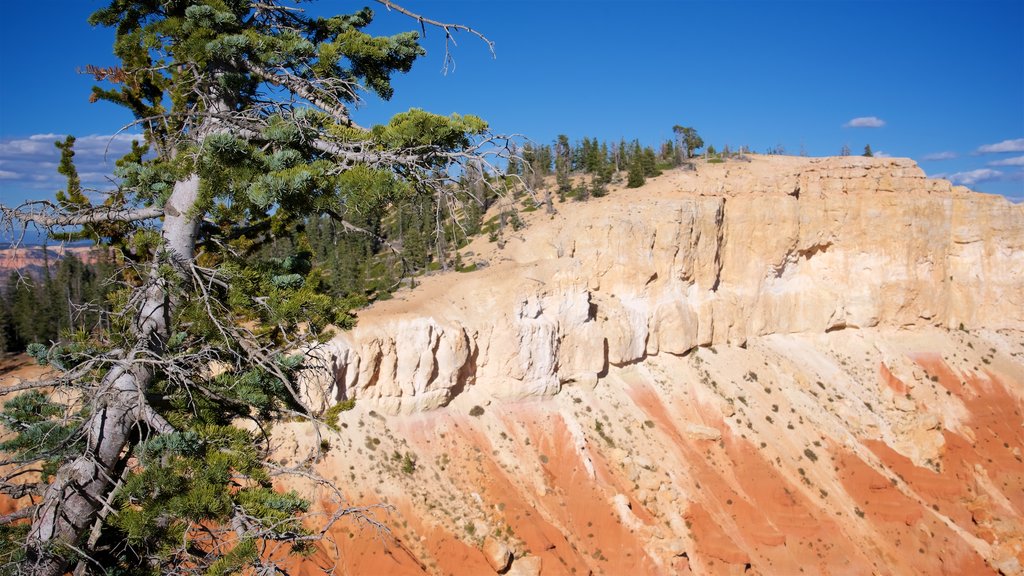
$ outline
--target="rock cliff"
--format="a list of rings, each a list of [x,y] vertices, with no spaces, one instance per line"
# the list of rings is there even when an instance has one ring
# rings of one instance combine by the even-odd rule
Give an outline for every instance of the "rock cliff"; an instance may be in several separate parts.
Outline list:
[[[615,190],[606,198],[559,205],[559,214],[527,213],[528,226],[501,249],[483,239],[465,249],[464,259],[487,264],[472,273],[439,275],[360,314],[359,326],[314,352],[332,367],[323,404],[356,397],[356,409],[344,413],[321,470],[345,487],[352,501],[389,503],[391,534],[382,542],[354,528],[337,533],[344,568],[353,573],[559,574],[902,573],[1022,573],[1024,552],[1024,206],[927,178],[915,164],[903,159],[755,157],[663,175],[637,190]],[[310,431],[296,428],[285,455],[313,441]]]
[[[624,366],[659,353],[682,355],[701,345],[743,345],[748,339],[775,334],[822,333],[845,328],[905,328],[1024,329],[1024,206],[927,178],[910,160],[849,158],[810,159],[779,157],[702,167],[698,174],[673,173],[640,190],[623,190],[613,196],[586,204],[567,204],[553,221],[539,217],[502,251],[489,250],[491,265],[485,271],[436,279],[395,302],[382,302],[366,313],[356,329],[339,337],[325,353],[335,367],[339,386],[333,394],[371,400],[386,412],[414,412],[443,406],[469,385],[504,399],[551,395],[568,381],[592,385],[611,366]],[[482,240],[469,251],[486,251]]]

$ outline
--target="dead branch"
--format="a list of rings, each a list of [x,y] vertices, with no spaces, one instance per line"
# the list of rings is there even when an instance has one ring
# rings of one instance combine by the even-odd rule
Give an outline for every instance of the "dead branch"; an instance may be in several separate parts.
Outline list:
[[[95,206],[69,213],[48,200],[38,200],[23,203],[14,209],[0,204],[0,221],[10,221],[33,222],[45,228],[116,222],[133,222],[158,218],[163,215],[163,208],[157,207],[128,208],[111,206]]]
[[[9,524],[15,521],[32,517],[36,509],[36,505],[31,505],[0,517],[0,525],[4,525]]]
[[[385,6],[389,11],[393,10],[416,20],[420,24],[422,33],[426,37],[426,26],[429,25],[443,30],[445,34],[445,47],[444,64],[442,70],[445,74],[449,71],[449,67],[454,70],[454,59],[451,54],[449,43],[453,46],[458,46],[452,33],[463,31],[475,36],[484,42],[487,46],[492,58],[496,58],[495,43],[480,32],[468,26],[454,23],[447,23],[427,18],[411,11],[389,0],[377,0],[377,2]]]
[[[360,128],[351,119],[348,109],[337,94],[340,93],[353,100],[358,99],[351,83],[335,79],[333,83],[337,86],[330,86],[328,81],[313,81],[292,73],[282,68],[271,70],[249,61],[244,64],[252,73],[265,81],[286,89],[332,115],[340,123],[351,127]]]

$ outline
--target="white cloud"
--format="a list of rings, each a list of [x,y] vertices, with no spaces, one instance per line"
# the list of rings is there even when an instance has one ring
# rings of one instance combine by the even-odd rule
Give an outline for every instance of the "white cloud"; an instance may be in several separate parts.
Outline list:
[[[843,127],[852,128],[879,128],[885,126],[886,122],[878,117],[870,116],[866,117],[860,117],[854,118],[847,122]]]
[[[993,161],[988,163],[989,166],[1024,166],[1024,156],[1019,156]]]
[[[65,136],[60,134],[37,134],[19,138],[0,138],[0,177],[4,182],[5,199],[10,194],[40,198],[48,198],[57,190],[65,186],[66,180],[55,171],[60,158],[60,151],[54,146],[54,142],[63,140]],[[115,161],[130,150],[132,140],[142,138],[136,134],[121,133],[114,135],[89,135],[76,138],[74,159],[83,185],[88,188],[108,189],[112,186],[109,179],[115,167]]]
[[[0,141],[0,157],[25,156],[40,154],[44,154],[51,149],[56,150],[53,146],[52,141],[49,143],[38,140],[30,139],[13,139]]]
[[[937,161],[954,159],[958,156],[955,152],[949,151],[942,151],[944,152],[931,153],[923,155],[921,158],[924,161]]]
[[[874,157],[883,158],[890,158],[893,156],[892,155],[884,151],[876,151],[872,153]]]
[[[988,153],[1015,152],[1024,152],[1024,138],[1018,139],[1006,140],[993,144],[989,144],[981,146],[977,149],[977,153],[983,154]]]
[[[971,187],[977,183],[1002,179],[1004,173],[1000,171],[986,168],[982,168],[963,172],[959,172],[948,175],[946,178],[953,183]]]
[[[44,134],[30,135],[27,140],[34,141],[43,141],[48,143],[56,140],[65,138],[66,135],[61,134],[49,133]]]
[[[96,183],[102,182],[107,183],[108,179],[112,178],[112,174],[108,171],[101,172],[79,172],[80,181]]]

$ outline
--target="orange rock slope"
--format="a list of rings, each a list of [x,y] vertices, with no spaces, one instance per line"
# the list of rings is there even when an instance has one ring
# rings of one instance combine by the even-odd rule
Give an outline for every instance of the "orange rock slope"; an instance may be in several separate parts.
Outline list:
[[[358,404],[326,438],[332,448],[320,467],[358,505],[383,504],[375,513],[390,533],[341,522],[333,532],[338,554],[324,552],[316,561],[347,574],[494,574],[514,555],[508,574],[1021,574],[1024,553],[1024,208],[926,177],[908,160],[757,158],[701,167],[695,172],[670,172],[638,190],[622,190],[586,204],[562,204],[558,216],[528,213],[529,226],[501,249],[480,239],[462,256],[489,264],[479,272],[428,277],[419,288],[363,312],[359,326],[315,353],[333,368],[327,378],[309,380],[311,398],[327,403],[354,396]],[[311,429],[289,424],[281,429],[281,454],[300,454],[315,441]]]

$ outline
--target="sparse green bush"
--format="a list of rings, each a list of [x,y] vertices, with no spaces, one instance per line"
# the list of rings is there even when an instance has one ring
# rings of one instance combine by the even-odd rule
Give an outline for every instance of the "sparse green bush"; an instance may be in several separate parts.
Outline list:
[[[356,400],[354,398],[350,398],[339,401],[324,412],[322,419],[330,428],[337,430],[338,426],[338,422],[341,412],[350,411],[355,407]]]
[[[411,475],[415,472],[416,468],[416,459],[414,455],[407,452],[402,458],[402,464],[401,471],[407,475]]]

